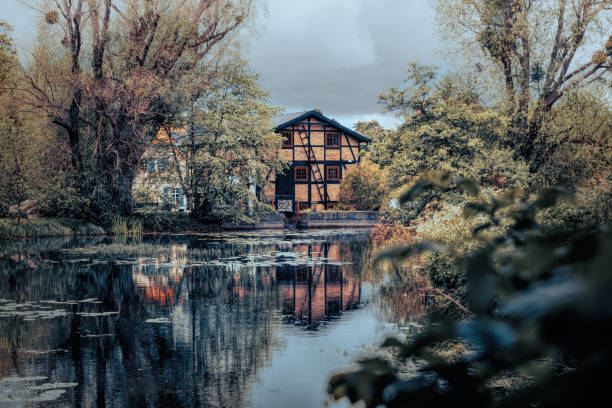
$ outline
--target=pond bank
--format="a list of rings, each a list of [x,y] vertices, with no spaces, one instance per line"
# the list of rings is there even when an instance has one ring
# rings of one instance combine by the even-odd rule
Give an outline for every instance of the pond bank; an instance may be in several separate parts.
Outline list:
[[[133,218],[125,219],[135,221],[142,227],[138,230],[148,234],[163,233],[180,233],[217,231],[221,229],[232,230],[291,229],[298,228],[302,229],[325,228],[371,228],[379,222],[380,217],[378,212],[345,211],[326,211],[322,212],[303,213],[298,215],[273,214],[263,215],[258,223],[244,224],[225,223],[221,226],[217,224],[208,224],[191,218],[184,214],[136,214]],[[42,237],[85,236],[98,236],[105,235],[109,232],[103,227],[84,220],[68,218],[54,218],[36,217],[38,218],[22,219],[18,225],[16,219],[8,218],[0,218],[0,240]]]
[[[39,217],[30,219],[21,219],[18,225],[17,219],[4,218],[0,220],[0,240],[40,237],[50,237],[71,236],[76,235],[80,236],[93,235],[105,235],[105,229],[86,221],[68,218],[49,218]]]
[[[297,228],[344,228],[367,227],[372,227],[378,223],[380,219],[379,212],[373,211],[328,211],[324,212],[316,212],[300,214],[297,223]]]
[[[41,217],[21,219],[18,226],[17,219],[11,218],[0,218],[0,240],[31,238],[86,236],[123,235],[118,233],[114,229],[121,230],[113,225],[104,227],[85,220],[71,218]],[[175,213],[137,213],[130,217],[118,217],[108,222],[112,224],[124,223],[124,234],[144,234],[172,233],[208,232],[221,230],[219,224],[211,224],[191,218],[187,214]],[[134,226],[138,227],[132,230]]]
[[[380,217],[379,212],[373,211],[326,211],[322,212],[312,212],[288,215],[282,214],[271,214],[263,216],[258,223],[242,224],[224,223],[223,228],[227,230],[247,230],[270,229],[297,228],[303,229],[338,228],[367,228],[372,227],[379,223]]]

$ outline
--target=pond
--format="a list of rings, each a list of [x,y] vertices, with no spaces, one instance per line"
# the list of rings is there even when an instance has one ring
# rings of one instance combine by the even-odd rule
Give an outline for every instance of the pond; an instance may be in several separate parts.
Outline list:
[[[0,406],[114,406],[313,407],[326,405],[325,383],[332,372],[349,366],[386,335],[400,331],[388,303],[380,299],[378,279],[372,279],[367,267],[369,250],[368,230],[274,231],[147,236],[136,240],[65,238],[3,243],[0,247]],[[333,406],[347,406],[344,401]]]

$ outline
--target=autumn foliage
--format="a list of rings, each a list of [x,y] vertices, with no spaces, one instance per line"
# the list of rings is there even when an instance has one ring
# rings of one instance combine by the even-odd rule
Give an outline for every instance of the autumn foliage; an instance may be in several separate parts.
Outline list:
[[[388,199],[389,190],[384,172],[375,164],[364,159],[359,166],[354,168],[348,172],[340,185],[340,193],[339,200],[341,208],[352,210],[369,211],[377,211],[383,207]]]

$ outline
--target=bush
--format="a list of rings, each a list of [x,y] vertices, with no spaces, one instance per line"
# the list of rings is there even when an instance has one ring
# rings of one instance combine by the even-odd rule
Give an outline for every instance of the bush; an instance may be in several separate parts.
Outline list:
[[[437,252],[426,254],[424,260],[424,268],[432,285],[442,290],[465,305],[466,298],[466,281],[464,271],[456,264],[451,256]]]
[[[546,188],[536,195],[512,194],[468,204],[463,208],[466,219],[480,214],[484,219],[473,231],[474,237],[483,241],[481,246],[460,256],[465,271],[467,303],[473,314],[469,319],[457,320],[438,314],[430,316],[428,328],[408,342],[392,338],[386,340],[381,346],[392,348],[399,360],[412,359],[419,362],[420,369],[408,378],[402,378],[392,364],[381,358],[363,359],[354,371],[333,375],[329,381],[329,391],[335,398],[348,397],[352,402],[363,401],[368,408],[381,405],[390,407],[409,406],[437,407],[443,406],[500,407],[574,407],[584,403],[585,396],[594,401],[606,399],[609,368],[612,363],[611,339],[604,328],[612,326],[612,277],[608,271],[612,259],[612,232],[608,226],[594,226],[583,232],[565,230],[550,232],[538,224],[536,214],[543,209],[551,208],[569,193],[557,188]],[[447,359],[435,352],[437,346],[459,341],[469,347],[470,352],[459,358]],[[437,247],[432,244],[419,243],[386,253],[396,259]],[[521,378],[510,392],[498,392],[502,378]],[[482,238],[482,232],[506,221],[509,227],[497,231],[494,237]],[[448,266],[444,258],[432,258],[432,271],[443,271]],[[441,284],[456,284],[455,277],[438,275]]]
[[[73,218],[88,219],[92,213],[90,210],[90,200],[79,194],[75,188],[69,187],[58,188],[46,194],[41,200],[40,215],[47,217],[66,217]]]
[[[209,231],[218,227],[222,224],[223,220],[212,216],[204,219],[197,218],[185,213],[156,211],[149,211],[136,214],[134,217],[138,219],[142,224],[142,232],[194,232]]]
[[[387,204],[389,191],[385,174],[377,165],[367,160],[362,160],[360,164],[347,173],[340,185],[339,202],[341,209],[357,210],[362,211],[377,211]]]

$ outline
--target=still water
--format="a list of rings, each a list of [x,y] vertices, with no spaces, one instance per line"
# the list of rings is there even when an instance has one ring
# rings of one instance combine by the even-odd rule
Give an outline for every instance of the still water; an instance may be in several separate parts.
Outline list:
[[[368,231],[267,231],[190,235],[147,236],[139,240],[87,239],[45,239],[0,244],[0,406],[116,407],[318,407],[326,404],[325,385],[330,373],[349,366],[386,335],[397,331],[367,270]]]

